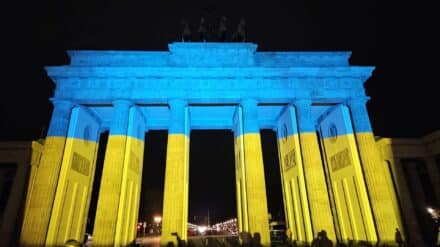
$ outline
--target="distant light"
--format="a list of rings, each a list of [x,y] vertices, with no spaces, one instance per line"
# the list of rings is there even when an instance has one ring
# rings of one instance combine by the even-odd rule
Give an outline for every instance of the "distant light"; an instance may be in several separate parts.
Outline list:
[[[155,224],[156,223],[160,223],[162,219],[162,217],[160,216],[155,216],[154,219]]]
[[[431,214],[435,213],[434,212],[434,209],[430,207],[427,207],[427,212]]]
[[[200,226],[199,225],[198,230],[200,233],[204,233],[207,229],[207,227],[205,226]]]

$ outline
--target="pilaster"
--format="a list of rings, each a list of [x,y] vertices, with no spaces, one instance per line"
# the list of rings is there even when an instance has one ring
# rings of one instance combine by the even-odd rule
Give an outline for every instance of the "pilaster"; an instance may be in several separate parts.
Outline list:
[[[39,167],[35,175],[33,187],[32,187],[28,196],[28,203],[25,212],[20,239],[20,244],[27,246],[40,246],[44,245],[46,237],[57,185],[58,178],[63,157],[67,134],[69,126],[71,110],[76,105],[70,101],[62,100],[52,100],[53,108],[52,116],[48,132],[43,149],[43,153],[41,159]]]
[[[373,210],[373,214],[376,225],[378,236],[380,243],[389,243],[394,241],[394,233],[396,228],[401,228],[399,212],[397,212],[390,198],[395,197],[394,188],[391,187],[392,181],[387,181],[390,177],[387,173],[384,166],[379,157],[379,154],[368,116],[366,105],[368,98],[357,98],[348,100],[347,103],[350,109],[353,126],[355,133],[356,142],[367,187],[369,193],[370,201]]]

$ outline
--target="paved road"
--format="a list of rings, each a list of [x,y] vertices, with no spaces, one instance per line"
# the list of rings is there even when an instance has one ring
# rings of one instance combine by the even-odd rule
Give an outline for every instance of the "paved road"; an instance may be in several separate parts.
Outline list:
[[[225,247],[230,246],[234,246],[238,245],[238,237],[229,235],[212,235],[210,236],[192,236],[188,238],[188,245],[196,247],[215,246],[223,246]],[[147,236],[145,237],[137,237],[136,243],[142,246],[151,247],[160,247],[160,236]]]
[[[146,236],[144,237],[139,237],[136,239],[136,243],[140,244],[141,246],[156,247],[160,247],[160,236]]]

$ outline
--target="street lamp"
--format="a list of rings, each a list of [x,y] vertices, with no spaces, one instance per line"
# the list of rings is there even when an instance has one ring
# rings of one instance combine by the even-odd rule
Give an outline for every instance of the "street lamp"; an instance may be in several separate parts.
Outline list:
[[[440,210],[437,209],[432,207],[427,207],[426,209],[429,214],[430,214],[431,218],[435,220],[437,222],[440,218]]]
[[[426,209],[429,214],[436,224],[438,228],[437,237],[437,246],[440,246],[440,227],[439,223],[440,217],[440,210],[435,208],[429,207],[426,208]]]
[[[154,216],[153,220],[154,220],[155,223],[159,224],[161,222],[162,218],[161,216]]]
[[[161,228],[160,223],[161,225],[162,217],[160,216],[154,216],[153,219],[154,223],[155,221],[156,228],[155,226],[157,233],[161,234]]]

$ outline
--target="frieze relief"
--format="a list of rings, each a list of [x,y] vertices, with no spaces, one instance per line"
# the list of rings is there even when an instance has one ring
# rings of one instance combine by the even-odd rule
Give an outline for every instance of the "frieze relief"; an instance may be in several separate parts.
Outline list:
[[[330,164],[332,172],[334,172],[351,165],[351,159],[350,152],[347,147],[346,149],[343,150],[330,157]]]
[[[287,171],[296,166],[296,154],[294,150],[295,149],[291,149],[288,153],[284,155],[284,170]]]
[[[137,173],[140,172],[140,167],[139,163],[140,165],[139,159],[136,154],[132,151],[131,150],[130,155],[129,168],[133,171]]]
[[[71,166],[72,170],[73,170],[85,176],[87,176],[89,175],[90,167],[90,161],[85,157],[76,152],[73,153],[73,154]]]

